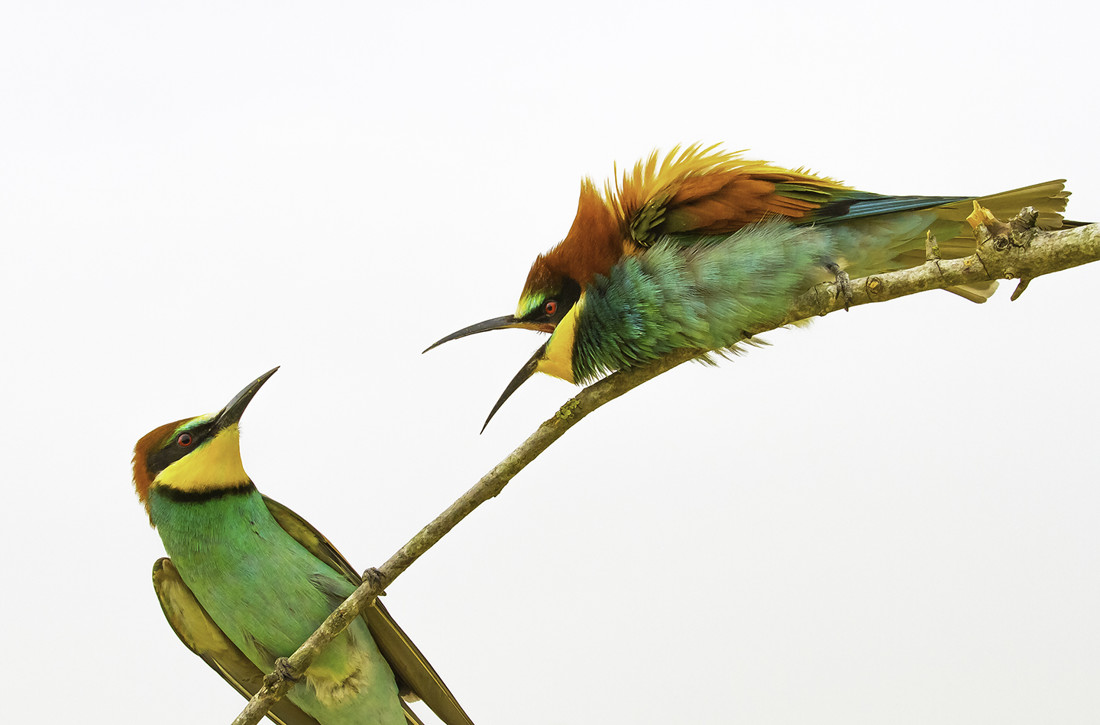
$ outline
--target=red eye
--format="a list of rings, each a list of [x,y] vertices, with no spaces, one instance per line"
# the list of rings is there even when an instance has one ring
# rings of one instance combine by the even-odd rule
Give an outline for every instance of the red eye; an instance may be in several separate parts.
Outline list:
[[[554,300],[548,300],[544,305],[543,311],[545,315],[549,316],[553,316],[557,309],[557,302]]]
[[[177,444],[182,447],[187,447],[191,445],[193,440],[191,434],[187,433],[181,433],[177,439]]]

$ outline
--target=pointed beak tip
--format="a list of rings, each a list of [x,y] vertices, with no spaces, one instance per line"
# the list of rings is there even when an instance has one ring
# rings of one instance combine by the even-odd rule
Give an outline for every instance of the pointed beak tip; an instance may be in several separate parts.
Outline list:
[[[261,387],[279,370],[280,366],[276,366],[254,380],[237,394],[222,410],[218,415],[219,425],[225,427],[237,423],[250,402]]]
[[[521,368],[506,387],[494,405],[486,419],[481,431],[483,433],[490,421],[511,395],[525,382],[537,372],[539,363],[545,354],[549,340],[537,349],[531,357]]]
[[[478,333],[492,330],[503,329],[516,326],[517,320],[514,315],[507,315],[482,321],[468,326],[449,334],[438,340],[423,350],[422,354],[427,352],[447,342]]]

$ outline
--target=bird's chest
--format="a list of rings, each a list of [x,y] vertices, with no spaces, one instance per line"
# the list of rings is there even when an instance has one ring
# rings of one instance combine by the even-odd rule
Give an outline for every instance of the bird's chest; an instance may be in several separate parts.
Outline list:
[[[229,495],[201,502],[181,502],[151,497],[154,518],[166,550],[189,588],[226,635],[252,659],[263,661],[290,654],[332,610],[327,598],[310,579],[325,575],[324,565],[309,554],[274,521],[258,493],[253,495]]]

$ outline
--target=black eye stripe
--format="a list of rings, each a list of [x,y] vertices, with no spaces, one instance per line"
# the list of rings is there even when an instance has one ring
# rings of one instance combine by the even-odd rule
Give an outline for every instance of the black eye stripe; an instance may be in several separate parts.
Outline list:
[[[153,477],[173,463],[197,448],[199,444],[214,432],[215,422],[209,421],[184,431],[177,432],[159,449],[149,455],[147,461],[147,469]],[[185,435],[190,436],[191,442],[187,445],[181,445],[179,441]]]
[[[559,323],[564,317],[573,307],[580,298],[581,289],[579,284],[570,279],[564,279],[561,290],[543,300],[542,304],[526,315],[524,319],[529,321]]]

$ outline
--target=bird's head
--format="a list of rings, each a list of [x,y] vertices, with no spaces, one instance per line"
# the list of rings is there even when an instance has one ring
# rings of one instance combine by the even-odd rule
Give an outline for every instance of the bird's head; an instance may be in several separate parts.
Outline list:
[[[574,383],[572,363],[574,333],[577,316],[583,306],[584,288],[596,275],[606,274],[623,253],[621,225],[613,210],[590,179],[585,179],[582,184],[577,214],[567,236],[551,250],[538,256],[530,269],[514,314],[488,319],[453,332],[432,344],[424,352],[452,340],[491,330],[518,328],[550,333],[550,339],[540,347],[507,386],[486,419],[485,426],[511,394],[537,371]]]
[[[137,494],[151,516],[149,496],[152,488],[164,488],[179,494],[201,494],[224,489],[240,488],[251,483],[242,463],[239,445],[239,421],[248,404],[262,385],[276,372],[276,368],[262,375],[243,389],[220,412],[180,420],[158,427],[141,438],[135,446],[133,461],[133,479]]]

